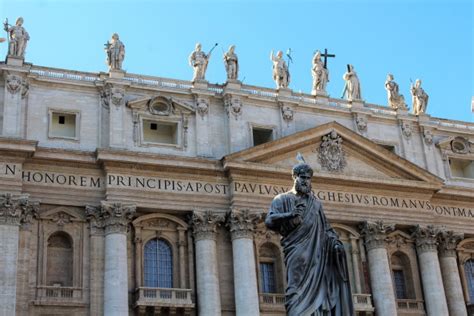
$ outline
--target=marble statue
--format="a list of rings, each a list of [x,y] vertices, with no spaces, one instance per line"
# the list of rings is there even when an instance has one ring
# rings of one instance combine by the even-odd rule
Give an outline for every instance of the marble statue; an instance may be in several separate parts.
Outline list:
[[[348,67],[347,71],[343,76],[344,81],[345,79],[345,86],[343,92],[343,97],[344,97],[348,100],[362,100],[360,82],[356,73],[354,69],[353,65],[348,65]]]
[[[429,97],[427,93],[421,87],[421,80],[417,79],[415,83],[415,85],[411,85],[410,89],[412,96],[412,100],[413,114],[417,115],[425,113],[426,111]]]
[[[121,42],[117,33],[114,33],[112,36],[111,41],[105,44],[105,49],[107,56],[107,63],[109,67],[109,70],[121,70],[123,61],[125,56],[125,45]]]
[[[24,21],[22,17],[18,17],[14,26],[9,25],[7,20],[4,24],[4,30],[8,33],[9,41],[9,46],[8,55],[17,57],[24,58],[25,52],[27,46],[27,42],[28,42],[30,38],[28,33],[22,25]]]
[[[320,51],[316,51],[312,61],[312,70],[313,84],[312,91],[315,96],[319,92],[326,93],[326,86],[329,79],[329,74],[328,70],[324,67],[324,63],[321,59],[321,55]]]
[[[209,52],[209,54],[204,53],[201,49],[202,45],[198,42],[195,46],[195,50],[190,54],[189,59],[189,63],[192,68],[193,66],[194,72],[192,81],[205,80],[205,75],[210,57],[211,57],[211,52]]]
[[[238,78],[239,65],[238,64],[238,58],[234,51],[235,51],[235,45],[231,45],[228,50],[229,51],[225,52],[223,57],[226,71],[227,73],[227,80],[237,80]]]
[[[277,89],[284,88],[288,88],[288,86],[290,82],[290,76],[288,67],[286,63],[283,58],[283,53],[282,51],[278,51],[276,57],[272,49],[270,56],[270,59],[273,63],[273,78],[275,81],[277,88]]]
[[[287,277],[286,299],[285,308],[288,316],[313,315],[353,316],[354,313],[346,259],[344,247],[337,234],[331,227],[324,214],[321,202],[316,198],[312,191],[311,184],[313,169],[306,163],[299,153],[300,163],[293,167],[292,174],[294,181],[294,187],[288,192],[277,195],[273,200],[265,220],[266,227],[282,235],[281,244],[283,248]]]
[[[394,81],[394,77],[392,74],[388,74],[385,83],[385,88],[387,91],[388,103],[391,108],[395,110],[402,109],[402,110],[406,110],[407,108],[403,94],[399,94],[399,88],[398,84]]]

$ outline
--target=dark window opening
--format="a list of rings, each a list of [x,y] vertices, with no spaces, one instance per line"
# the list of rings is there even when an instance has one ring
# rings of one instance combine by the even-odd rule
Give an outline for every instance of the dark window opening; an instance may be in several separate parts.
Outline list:
[[[254,146],[256,146],[269,142],[273,140],[273,130],[269,129],[257,128],[253,128],[252,133],[253,131],[253,140]]]

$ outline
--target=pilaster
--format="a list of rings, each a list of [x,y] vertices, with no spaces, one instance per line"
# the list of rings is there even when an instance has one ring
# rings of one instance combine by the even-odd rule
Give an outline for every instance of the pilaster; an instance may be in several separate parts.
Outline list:
[[[21,72],[11,71],[4,74],[5,80],[5,87],[3,113],[3,119],[2,136],[20,138],[24,137],[24,132],[22,130],[25,112],[24,112],[23,100],[27,96],[29,88],[28,80],[26,78]]]
[[[106,113],[102,113],[102,122],[104,119],[108,122],[104,123],[108,128],[107,134],[108,144],[102,144],[115,148],[126,148],[126,142],[125,127],[127,126],[126,117],[125,94],[126,96],[125,86],[116,83],[108,82],[100,91],[102,105]],[[100,129],[105,133],[104,129]],[[106,112],[108,115],[108,121],[107,118]]]
[[[210,117],[210,97],[206,95],[200,94],[195,94],[196,121],[196,137],[197,155],[203,157],[212,157],[212,150],[211,129],[212,129]]]
[[[242,116],[244,110],[241,98],[237,95],[226,93],[224,96],[224,103],[226,111],[227,116],[228,136],[228,140],[230,153],[236,152],[245,149],[246,145],[247,136],[245,132],[246,131],[244,119],[243,121]]]

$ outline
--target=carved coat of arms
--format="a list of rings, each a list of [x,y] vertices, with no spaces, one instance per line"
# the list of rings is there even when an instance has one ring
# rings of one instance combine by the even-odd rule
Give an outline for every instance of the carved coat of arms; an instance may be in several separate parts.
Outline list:
[[[342,171],[346,164],[345,153],[342,146],[342,138],[334,130],[332,132],[322,137],[322,142],[319,149],[319,153],[318,157],[321,165],[324,169],[331,171]]]

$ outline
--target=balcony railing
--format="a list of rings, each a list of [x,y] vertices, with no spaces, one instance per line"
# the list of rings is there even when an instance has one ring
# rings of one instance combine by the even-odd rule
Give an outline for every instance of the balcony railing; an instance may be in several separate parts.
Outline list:
[[[260,310],[263,311],[280,311],[284,312],[285,310],[285,295],[283,294],[269,293],[259,293],[259,300]]]
[[[371,294],[353,294],[353,303],[355,311],[366,311],[370,312],[374,311],[374,307],[373,307],[371,298]]]
[[[82,288],[74,287],[48,286],[37,286],[36,291],[36,304],[55,304],[57,303],[62,304],[72,304],[83,303],[83,292]]]
[[[413,311],[418,311],[423,312],[424,310],[423,300],[409,299],[398,299],[396,300],[397,304],[397,308],[400,310]]]
[[[135,294],[136,302],[136,306],[149,306],[170,307],[174,307],[193,308],[194,304],[192,300],[192,289],[159,288],[141,287],[136,289]]]

